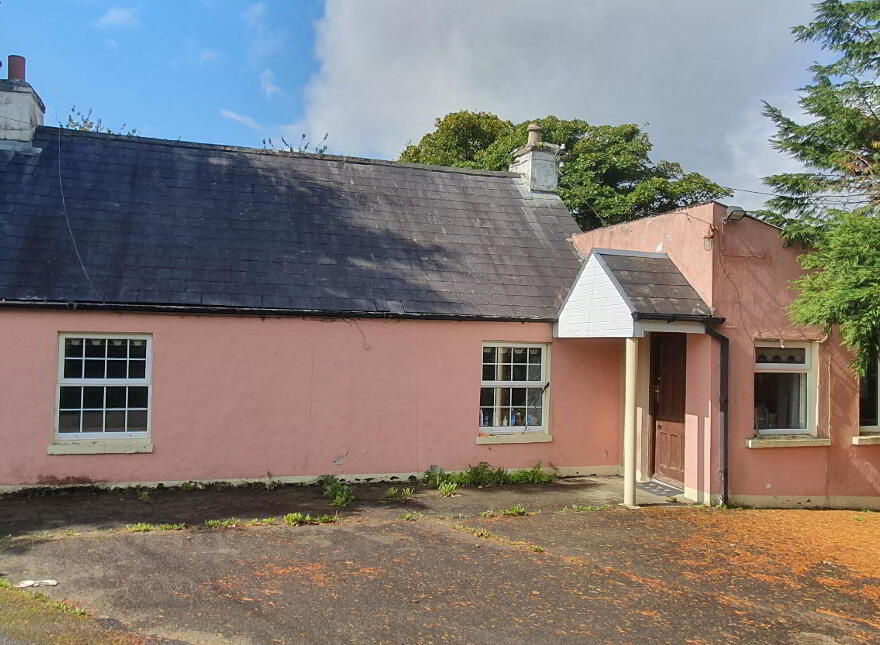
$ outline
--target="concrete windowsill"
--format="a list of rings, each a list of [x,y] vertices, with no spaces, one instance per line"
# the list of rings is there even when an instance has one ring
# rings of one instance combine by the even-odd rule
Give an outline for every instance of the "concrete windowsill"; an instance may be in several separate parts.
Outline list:
[[[853,445],[880,445],[880,434],[866,434],[864,435],[859,435],[853,436],[852,441]]]
[[[476,444],[514,444],[531,443],[548,442],[552,441],[552,437],[549,433],[530,432],[526,433],[481,435],[476,437]]]
[[[747,439],[747,448],[781,448],[804,447],[822,447],[831,445],[831,439],[804,435],[794,435],[790,436],[779,435],[775,436],[767,436]]]
[[[122,454],[153,453],[153,445],[149,439],[109,439],[107,440],[79,440],[55,441],[49,445],[47,451],[49,455],[78,455],[101,454]]]

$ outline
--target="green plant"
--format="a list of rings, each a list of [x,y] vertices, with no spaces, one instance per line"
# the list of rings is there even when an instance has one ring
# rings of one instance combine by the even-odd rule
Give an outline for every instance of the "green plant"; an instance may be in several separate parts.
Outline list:
[[[563,513],[579,513],[601,511],[609,509],[610,505],[600,505],[596,506],[588,505],[578,505],[575,504],[563,507],[560,512]]]
[[[508,474],[503,468],[493,469],[491,465],[486,462],[481,462],[476,466],[471,466],[466,470],[452,476],[452,480],[463,487],[479,487],[503,484],[507,482]]]
[[[458,483],[449,481],[441,483],[438,487],[438,490],[443,497],[451,497],[457,494],[459,487]]]
[[[407,521],[416,521],[423,518],[423,514],[418,512],[405,512],[399,517]]]
[[[142,502],[147,502],[151,501],[151,492],[147,489],[139,489],[136,495],[137,499]]]
[[[318,516],[317,521],[321,524],[331,523],[335,523],[338,519],[338,515],[332,515],[325,514]]]
[[[126,527],[129,532],[149,532],[157,529],[157,527],[151,523],[139,522],[139,523],[128,525]]]
[[[261,518],[254,518],[248,521],[247,524],[252,526],[257,525],[267,525],[272,524],[276,521],[276,517],[272,516]]]
[[[554,474],[543,471],[541,462],[539,462],[530,469],[511,471],[508,477],[508,482],[515,484],[537,484],[548,483],[556,479]]]
[[[205,526],[214,528],[219,527],[234,527],[243,524],[241,520],[237,518],[228,518],[224,519],[213,519],[205,520]]]
[[[187,526],[183,523],[164,523],[158,525],[158,529],[162,531],[166,531],[181,530]]]
[[[324,496],[330,499],[330,505],[336,507],[345,507],[351,504],[355,498],[352,488],[334,476],[330,475],[326,475],[318,478],[317,482],[323,489]]]
[[[7,588],[12,587],[12,585],[7,579],[0,577],[0,588]]]
[[[394,487],[390,487],[385,490],[384,497],[387,499],[393,499],[391,500],[397,499],[400,494],[399,488]]]
[[[537,553],[544,553],[545,549],[542,547],[538,545],[532,545],[531,547],[532,551],[536,552]]]
[[[193,481],[187,481],[189,482],[184,482],[179,485],[179,489],[182,491],[190,491],[194,490],[199,487],[197,483]]]
[[[65,601],[61,600],[62,601],[56,601],[51,603],[52,608],[65,614],[79,616],[84,616],[87,612],[83,609],[72,606]]]
[[[502,509],[499,511],[502,515],[507,516],[524,516],[530,514],[523,505],[515,504],[510,507],[506,509]]]
[[[284,516],[284,520],[288,526],[297,526],[305,524],[313,524],[318,522],[309,514],[305,514],[298,512],[289,513]]]
[[[487,529],[480,527],[476,527],[461,525],[457,525],[452,528],[454,528],[469,533],[477,537],[484,538],[490,538],[495,537],[493,533]]]
[[[408,488],[403,488],[401,491],[401,497],[405,500],[410,500],[414,498],[415,494],[415,490],[412,486]]]
[[[440,484],[447,482],[451,476],[447,473],[445,473],[443,469],[438,467],[433,467],[426,471],[422,478],[421,482],[424,486],[435,489],[439,488]]]
[[[498,516],[498,513],[495,512],[493,508],[485,511],[484,510],[481,514],[482,517],[487,518],[493,518]]]

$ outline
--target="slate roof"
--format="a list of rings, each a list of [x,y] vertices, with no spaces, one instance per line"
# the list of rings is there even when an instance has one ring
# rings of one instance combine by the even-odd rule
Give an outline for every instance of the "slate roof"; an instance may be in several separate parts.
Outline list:
[[[452,169],[332,156],[319,156],[70,131],[39,127],[32,145],[43,150],[35,155],[0,152],[0,299],[9,304],[100,303],[104,305],[181,306],[194,310],[226,308],[318,313],[552,320],[581,264],[568,238],[579,230],[558,197],[528,194],[517,174]]]
[[[657,253],[642,253],[601,249],[597,249],[593,252],[598,255],[636,318],[710,318],[712,314],[711,308],[705,303],[667,254]]]

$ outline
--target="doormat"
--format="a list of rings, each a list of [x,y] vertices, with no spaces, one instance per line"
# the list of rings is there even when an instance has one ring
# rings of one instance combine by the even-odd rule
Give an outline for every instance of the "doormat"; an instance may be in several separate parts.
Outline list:
[[[683,493],[683,489],[680,489],[666,483],[655,480],[649,480],[651,481],[637,483],[636,487],[641,490],[662,497],[667,497],[679,495]]]

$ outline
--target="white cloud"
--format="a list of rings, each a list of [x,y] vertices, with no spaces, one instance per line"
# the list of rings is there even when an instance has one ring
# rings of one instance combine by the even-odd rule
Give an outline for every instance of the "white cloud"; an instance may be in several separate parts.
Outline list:
[[[95,21],[94,26],[100,29],[133,28],[140,26],[140,22],[137,9],[120,7],[113,7],[108,9]]]
[[[637,123],[645,126],[655,144],[654,159],[670,159],[728,185],[747,180],[746,173],[772,173],[776,167],[759,127],[761,98],[788,93],[803,83],[816,51],[793,41],[789,28],[810,20],[811,0],[772,2],[761,0],[625,0],[581,2],[566,0],[487,0],[477,3],[461,0],[430,3],[405,0],[374,0],[370,3],[329,0],[317,28],[316,53],[320,68],[307,85],[304,118],[285,130],[318,137],[329,131],[333,152],[395,158],[410,139],[415,141],[432,128],[434,118],[459,109],[488,110],[515,121],[551,114],[598,123]],[[263,7],[254,19],[266,20]]]
[[[249,116],[224,109],[220,109],[220,113],[222,117],[236,122],[256,130],[262,130],[263,128],[256,120]]]
[[[257,2],[246,9],[240,14],[245,25],[249,44],[248,51],[251,62],[255,63],[270,56],[276,55],[283,52],[288,40],[286,33],[282,30],[271,27],[268,18],[268,5],[264,2]]]
[[[281,92],[281,90],[275,83],[274,78],[274,74],[271,69],[266,69],[260,74],[259,78],[262,91],[266,97],[270,97]]]

